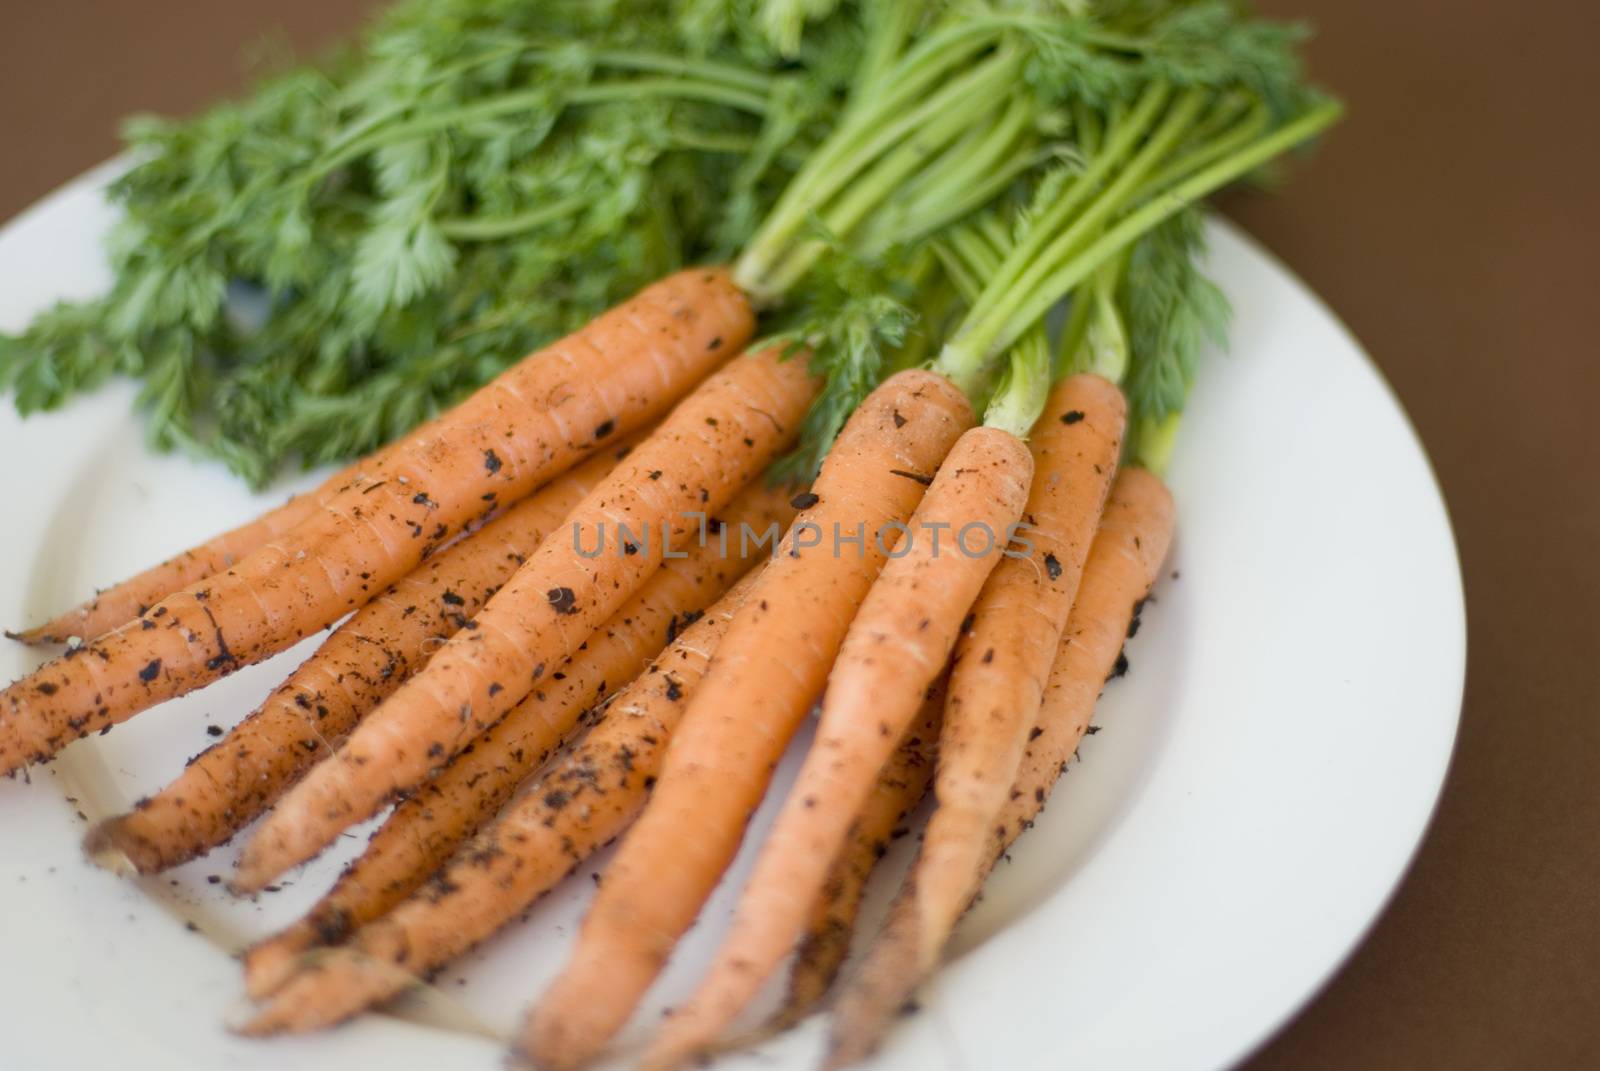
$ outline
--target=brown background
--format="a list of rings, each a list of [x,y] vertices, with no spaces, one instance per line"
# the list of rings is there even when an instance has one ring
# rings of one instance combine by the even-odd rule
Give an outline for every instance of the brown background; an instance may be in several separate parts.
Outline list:
[[[1600,371],[1591,252],[1600,234],[1600,149],[1592,64],[1600,16],[1587,0],[1517,4],[1439,0],[1272,0],[1270,9],[1315,20],[1314,69],[1349,100],[1351,117],[1281,199],[1234,197],[1226,208],[1314,285],[1362,338],[1406,404],[1431,454],[1454,516],[1465,572],[1471,626],[1467,698],[1457,753],[1437,818],[1409,876],[1371,936],[1326,991],[1253,1061],[1251,1068],[1600,1068],[1600,630],[1594,598],[1600,594]],[[4,0],[0,10],[0,219],[114,151],[115,119],[133,109],[185,113],[246,82],[243,54],[267,35],[309,49],[356,25],[372,0],[287,0],[251,5],[205,0],[82,0],[46,5]]]

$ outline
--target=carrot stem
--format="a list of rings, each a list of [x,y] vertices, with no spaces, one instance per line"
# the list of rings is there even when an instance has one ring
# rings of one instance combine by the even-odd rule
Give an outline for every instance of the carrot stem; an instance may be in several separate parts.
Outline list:
[[[1017,62],[1017,57],[1002,55],[951,77],[977,55],[995,46],[1001,38],[1003,20],[967,17],[929,34],[890,66],[861,83],[853,103],[828,139],[813,153],[779,199],[735,266],[735,279],[757,302],[775,303],[805,268],[780,276],[784,263],[809,243],[799,238],[815,215],[826,215],[838,195],[908,138],[921,138],[930,122],[943,126],[978,123],[989,112],[997,98],[1016,79],[1014,66],[1003,83],[997,74]],[[899,39],[903,23],[887,19],[876,28],[875,51],[888,51],[887,38]],[[872,206],[881,203],[897,183],[889,183],[870,195]]]
[[[1205,168],[1157,196],[1117,222],[1096,241],[1053,272],[1023,304],[1007,326],[1006,336],[1030,324],[1088,275],[1144,233],[1219,188],[1239,178],[1274,157],[1330,127],[1343,113],[1342,105],[1332,100],[1307,111],[1302,117],[1275,130],[1232,155]]]
[[[875,94],[914,30],[924,10],[920,0],[895,0],[870,6],[865,13],[868,24],[869,44],[860,64],[855,84],[854,94],[859,100],[871,93]]]
[[[1053,265],[1090,239],[1137,188],[1146,173],[1165,155],[1196,117],[1205,100],[1202,91],[1194,90],[1184,93],[1162,121],[1156,125],[1147,143],[1130,157],[1120,173],[1099,191],[1069,224],[1057,231],[1054,219],[1030,228],[1030,237],[1038,235],[1036,242],[1026,243],[1008,259],[997,280],[986,292],[986,299],[951,343],[957,356],[970,353],[973,359],[984,361],[1005,349],[1019,332],[1011,330],[1016,309],[1030,299]],[[1125,129],[1114,134],[1096,165],[1108,158],[1115,164],[1131,141]],[[1092,190],[1086,176],[1072,191],[1085,196]],[[1144,114],[1138,112],[1129,126],[1142,131]],[[1163,93],[1147,95],[1147,100],[1160,99]],[[1042,246],[1035,254],[1030,245]]]
[[[1015,53],[1000,53],[960,79],[946,85],[901,123],[916,130],[851,185],[821,219],[830,234],[846,235],[913,174],[926,167],[931,156],[990,110],[989,99],[1015,79],[1020,64]],[[827,249],[824,241],[810,240],[791,250],[760,284],[771,294],[784,294],[814,265]],[[921,229],[921,224],[911,220],[905,229]]]
[[[1173,412],[1160,419],[1146,417],[1138,421],[1131,437],[1131,456],[1136,463],[1159,476],[1164,475],[1171,459],[1182,417],[1182,412]]]
[[[451,240],[496,240],[526,231],[560,219],[576,212],[589,202],[587,198],[575,196],[545,203],[531,210],[514,216],[445,218],[438,221],[439,231]]]
[[[1080,346],[1069,354],[1074,371],[1093,372],[1115,383],[1121,383],[1129,366],[1130,346],[1126,325],[1117,305],[1116,296],[1126,262],[1126,249],[1123,255],[1101,266],[1077,294],[1085,312],[1084,329],[1078,341]]]
[[[1222,104],[1195,130],[1192,140],[1200,143],[1199,147],[1186,152],[1160,168],[1143,183],[1134,200],[1142,200],[1172,186],[1202,167],[1235,151],[1262,134],[1270,126],[1270,112],[1265,104],[1258,102],[1240,118],[1238,107]],[[1233,123],[1224,129],[1222,124]]]
[[[1165,82],[1149,85],[1128,113],[1113,106],[1103,140],[1090,111],[1079,117],[1080,139],[1093,151],[1087,167],[1068,183],[1057,201],[1044,209],[994,272],[932,367],[963,385],[980,381],[985,370],[1043,318],[1049,309],[1148,231],[1185,207],[1331,125],[1343,111],[1337,102],[1324,102],[1267,134],[1259,134],[1267,118],[1261,105],[1230,126],[1226,122],[1238,107],[1226,99],[1205,114],[1206,92],[1192,88],[1173,98]],[[1206,142],[1203,137],[1219,128],[1223,131]],[[1116,323],[1101,316],[1101,329]]]
[[[512,115],[548,106],[556,100],[549,89],[541,88],[507,94],[470,105],[434,112],[388,126],[379,126],[353,138],[323,158],[318,165],[308,171],[303,180],[308,185],[338,169],[342,165],[380,147],[470,123]],[[578,86],[558,99],[565,104],[582,105],[635,100],[647,97],[674,97],[720,103],[762,116],[769,105],[764,95],[718,81],[681,77],[628,79]]]
[[[1084,170],[1067,189],[1061,199],[1038,218],[990,282],[990,290],[981,296],[968,317],[975,322],[988,315],[994,306],[1015,289],[1028,265],[1041,255],[1053,236],[1072,219],[1086,199],[1101,187],[1110,173],[1134,148],[1138,140],[1154,123],[1170,96],[1170,85],[1157,81],[1145,89],[1129,113],[1120,103],[1112,106],[1108,123],[1112,132],[1102,147],[1091,156]]]
[[[1017,174],[1039,164],[1042,158],[1037,152],[1021,152],[1018,142],[1026,130],[1032,109],[1026,101],[1018,97],[1010,102],[998,120],[988,130],[972,129],[948,147],[905,186],[901,197],[883,206],[863,227],[860,244],[869,249],[879,249],[925,237],[989,201],[1015,179]]]
[[[1028,333],[1010,351],[1007,367],[993,396],[986,407],[984,423],[1024,441],[1043,410],[1052,379],[1052,365],[1049,341],[1041,325]],[[954,228],[942,248],[942,262],[968,303],[976,299],[1004,260],[1005,251],[1012,245],[1011,233],[996,214],[988,214],[964,226]],[[983,369],[974,369],[969,379],[955,381],[973,396],[983,387]]]

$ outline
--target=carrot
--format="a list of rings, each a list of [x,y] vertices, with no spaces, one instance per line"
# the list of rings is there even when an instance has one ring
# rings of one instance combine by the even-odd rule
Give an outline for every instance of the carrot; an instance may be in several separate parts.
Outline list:
[[[337,747],[361,719],[424,664],[432,650],[463,626],[585,495],[634,447],[631,442],[590,459],[401,579],[353,615],[254,712],[208,750],[195,757],[171,786],[93,829],[84,843],[89,856],[118,852],[143,874],[183,863],[227,840],[259,815],[327,750]]]
[[[971,405],[946,378],[915,369],[892,376],[855,410],[824,463],[809,503],[786,538],[783,552],[762,575],[734,622],[669,751],[652,801],[612,862],[566,967],[536,1008],[521,1039],[523,1049],[540,1067],[567,1068],[588,1061],[625,1021],[731,860],[750,814],[766,789],[773,767],[820,690],[852,616],[885,561],[886,525],[909,518],[939,462],[971,420]],[[846,550],[838,534],[860,533],[861,541]]]
[[[994,828],[986,867],[991,866],[1043,809],[1053,785],[1075,753],[1105,682],[1111,677],[1140,608],[1157,577],[1173,536],[1175,510],[1170,493],[1159,477],[1144,468],[1126,468],[1119,474],[1108,499],[1075,602],[1047,683],[1040,714],[1023,755],[1010,797]]]
[[[672,558],[540,689],[535,691],[499,723],[462,751],[449,766],[396,808],[359,857],[305,917],[280,934],[254,946],[245,955],[246,984],[252,996],[261,997],[275,988],[295,965],[299,953],[316,944],[336,944],[352,930],[389,910],[429,877],[465,839],[498,811],[517,785],[549,756],[558,741],[580,722],[580,716],[598,717],[619,683],[633,680],[680,629],[692,624],[764,551],[740,542],[736,532],[785,526],[795,510],[786,492],[757,483],[743,492],[717,518],[728,536],[693,547],[684,558]]]
[[[1027,505],[1029,555],[1002,560],[987,581],[956,649],[934,783],[937,803],[912,878],[921,910],[914,921],[917,963],[931,963],[967,902],[998,811],[1005,805],[1027,735],[1038,713],[1044,684],[1077,587],[1118,456],[1124,416],[1122,397],[1112,384],[1096,376],[1078,374],[1054,388],[1033,436],[1037,476]]]
[[[855,821],[849,839],[833,863],[820,897],[815,904],[789,974],[787,996],[774,1024],[780,1028],[799,1022],[824,1000],[849,952],[856,920],[869,876],[887,851],[890,840],[902,832],[896,828],[923,797],[931,781],[945,696],[945,679],[941,676],[931,687],[917,717],[887,764]]]
[[[991,830],[963,909],[996,860],[1042,809],[1054,782],[1077,747],[1099,693],[1114,666],[1139,601],[1149,592],[1169,545],[1173,524],[1173,501],[1158,477],[1142,469],[1124,469],[1109,496],[1050,675],[1038,719],[1006,802]],[[920,861],[895,902],[884,930],[841,995],[835,1013],[829,1068],[856,1063],[870,1053],[935,961],[949,930],[930,941],[928,919],[937,907],[923,900]]]
[[[821,894],[831,863],[846,843],[852,825],[954,646],[963,618],[994,568],[1026,503],[1033,467],[1028,447],[1007,431],[981,426],[963,434],[943,462],[911,520],[908,534],[861,604],[829,675],[817,736],[761,852],[729,932],[699,988],[666,1022],[643,1063],[653,1067],[673,1066],[706,1049],[756,994],[802,934],[812,905]]]
[[[271,541],[231,569],[169,596],[135,621],[64,654],[0,693],[0,774],[48,758],[67,743],[269,656],[344,615],[411,570],[452,536],[500,502],[515,502],[601,445],[648,422],[729,353],[741,347],[754,327],[748,303],[722,271],[698,269],[670,276],[499,376],[368,475],[345,488],[283,538]]]
[[[549,773],[531,784],[490,827],[469,842],[446,869],[389,914],[359,929],[346,945],[309,957],[305,968],[279,987],[242,1031],[248,1035],[308,1031],[331,1025],[393,996],[507,924],[590,855],[619,834],[638,815],[657,776],[669,740],[737,610],[755,586],[759,572],[746,577],[676,639],[649,670],[620,693],[588,736]]]
[[[256,891],[286,869],[314,855],[348,826],[378,811],[394,794],[416,786],[530,692],[648,579],[675,540],[681,547],[706,511],[719,509],[791,443],[816,389],[804,360],[786,360],[775,346],[737,358],[701,385],[644,443],[575,509],[567,527],[546,541],[465,630],[442,647],[424,671],[405,684],[353,733],[345,745],[286,795],[243,852],[233,886],[243,891]]]
[[[357,482],[370,482],[394,454],[411,443],[432,434],[439,419],[449,420],[449,413],[425,423],[361,459],[331,474],[310,492],[294,496],[257,517],[97,593],[91,599],[36,628],[7,636],[28,644],[67,643],[73,638],[86,639],[97,637],[141,615],[169,595],[230,568],[267,543],[285,535],[332,500],[340,491]]]
[[[935,953],[964,906],[997,813],[1005,804],[1028,733],[1039,711],[1043,690],[1118,460],[1125,408],[1118,388],[1096,375],[1084,374],[1068,378],[1053,390],[1034,436],[1037,477],[1027,505],[1029,556],[1005,558],[991,574],[973,609],[971,623],[956,645],[934,789],[938,806],[931,818],[917,867],[919,894],[928,906],[924,946]]]
[[[377,455],[332,474],[310,493],[298,495],[258,517],[96,593],[94,597],[35,628],[6,635],[26,644],[63,643],[97,637],[143,614],[162,599],[190,585],[229,568],[271,540],[279,538],[308,517],[377,460]]]

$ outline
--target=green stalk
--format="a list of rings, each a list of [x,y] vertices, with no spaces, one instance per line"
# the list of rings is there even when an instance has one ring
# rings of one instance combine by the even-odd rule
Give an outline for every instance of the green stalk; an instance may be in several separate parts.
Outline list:
[[[1094,373],[1120,385],[1126,373],[1129,363],[1130,344],[1126,327],[1116,302],[1116,294],[1121,282],[1127,258],[1127,249],[1121,255],[1105,264],[1076,293],[1076,300],[1083,304],[1085,313],[1084,326],[1080,346],[1069,354],[1073,371]]]
[[[1073,121],[1079,146],[1085,158],[1092,160],[1100,155],[1104,137],[1104,127],[1100,115],[1080,100],[1073,103]]]
[[[1160,193],[1117,222],[1084,251],[1056,270],[1018,307],[1005,334],[1013,334],[1044,314],[1050,307],[1086,277],[1151,228],[1278,155],[1325,130],[1342,116],[1343,106],[1331,100],[1310,109],[1306,113],[1223,160],[1214,163],[1165,192]]]
[[[1047,148],[1040,148],[1022,155],[1014,155],[973,185],[944,201],[927,203],[917,206],[914,226],[908,225],[900,237],[903,242],[924,238],[966,216],[992,201],[1007,189],[1022,175],[1050,159],[1055,154]]]
[[[1001,54],[950,85],[925,104],[930,119],[847,189],[839,201],[822,216],[823,225],[830,234],[846,236],[872,211],[926,163],[926,159],[972,125],[974,108],[989,108],[990,95],[1010,82],[1018,65],[1015,57]],[[759,300],[769,300],[788,291],[827,249],[823,241],[809,241],[791,250],[786,258],[748,291]]]
[[[508,94],[466,106],[433,113],[377,130],[345,143],[343,147],[325,156],[305,177],[308,182],[336,170],[339,166],[381,147],[474,122],[508,116],[558,102],[575,105],[636,100],[645,97],[669,97],[723,104],[760,115],[768,109],[765,97],[713,82],[668,78],[644,78],[620,82],[583,85],[558,95],[544,89]]]
[[[984,424],[1004,431],[1024,440],[1044,409],[1052,379],[1052,363],[1049,342],[1042,325],[1027,333],[1012,349],[999,383],[984,411]],[[998,214],[989,213],[968,224],[953,228],[945,240],[936,247],[948,276],[969,303],[979,296],[1005,261],[1004,253],[1015,241]],[[975,374],[952,380],[971,398],[978,398],[986,385],[986,370],[975,370]]]
[[[1026,99],[1016,96],[988,131],[972,130],[906,186],[903,197],[873,219],[870,237],[864,236],[864,245],[882,247],[898,242],[915,241],[941,229],[989,202],[1021,173],[1043,161],[1044,154],[1024,151],[1018,142],[1025,134],[1034,109]]]
[[[681,78],[647,78],[617,82],[597,83],[577,87],[565,94],[566,102],[579,105],[621,101],[631,101],[650,96],[670,97],[722,104],[758,115],[764,115],[769,107],[765,96],[712,82]]]
[[[1015,290],[1024,271],[1043,251],[1045,246],[1066,222],[1072,218],[1084,201],[1096,192],[1116,166],[1133,150],[1138,141],[1155,121],[1170,95],[1170,87],[1164,82],[1155,82],[1144,91],[1130,113],[1123,118],[1120,107],[1114,106],[1110,135],[1102,151],[1092,158],[1086,168],[1064,192],[1063,196],[1035,221],[1029,232],[1011,253],[972,311],[969,320],[978,320],[990,314],[993,306]]]
[[[1057,340],[1056,352],[1063,357],[1068,368],[1074,366],[1074,358],[1080,351],[1087,336],[1093,305],[1081,288],[1073,297],[1067,316]]]
[[[403,114],[415,104],[411,100],[395,101],[376,111],[369,112],[358,120],[346,126],[324,146],[324,152],[337,153],[351,143],[370,134],[375,129]]]
[[[883,92],[857,98],[835,129],[795,176],[746,248],[735,269],[735,279],[757,298],[777,296],[764,286],[764,280],[790,253],[793,242],[815,212],[886,152],[943,110],[962,104],[974,106],[949,90],[982,71],[981,67],[946,85],[918,106],[910,106],[932,86],[996,42],[996,32],[981,20],[963,21],[926,37],[879,79],[886,87]]]
[[[1010,352],[1007,369],[995,394],[984,412],[984,425],[1007,432],[1020,440],[1026,440],[1047,404],[1051,383],[1051,356],[1046,336],[1040,331],[1034,331],[1020,339]]]
[[[981,293],[986,275],[985,269],[991,266],[992,257],[983,238],[970,226],[953,229],[951,233],[934,247],[945,272],[963,299],[969,303]]]
[[[1229,128],[1246,112],[1258,109],[1264,110],[1270,123],[1270,111],[1264,103],[1247,92],[1241,90],[1225,93],[1195,126],[1182,149],[1187,150],[1190,145],[1206,145],[1224,130]]]
[[[1020,60],[1014,53],[1002,52],[947,86],[925,103],[918,122],[905,140],[871,169],[864,178],[855,183],[823,218],[834,233],[846,233],[918,169],[927,167],[927,160],[992,109],[991,97],[1005,89],[1019,68]]]
[[[772,91],[775,79],[764,74],[706,60],[691,60],[654,53],[602,50],[592,54],[596,65],[617,69],[669,74],[704,83],[713,83],[765,97]],[[432,72],[424,84],[432,84],[447,80],[483,64],[522,52],[536,63],[561,54],[549,49],[525,49],[519,44],[489,51]],[[402,100],[362,118],[329,140],[327,149],[336,151],[413,107],[416,101]]]
[[[776,241],[802,222],[813,206],[838,187],[828,185],[828,176],[836,176],[850,159],[874,155],[862,147],[880,123],[897,114],[948,72],[991,45],[993,38],[966,33],[952,39],[936,38],[925,42],[895,64],[891,86],[881,94],[857,96],[828,139],[814,151],[801,171],[794,177],[767,218],[756,239]],[[848,179],[835,179],[840,184]]]
[[[1024,265],[1020,272],[1014,271],[1005,294],[995,294],[988,306],[963,328],[954,343],[958,356],[964,352],[982,362],[1012,343],[1019,332],[1012,332],[1008,324],[1013,310],[1037,288],[1053,266],[1087,242],[1126,201],[1149,171],[1166,155],[1199,113],[1206,100],[1199,89],[1187,91],[1118,176],[1098,194],[1070,225],[1052,237],[1048,227],[1035,228],[1032,233],[1041,233],[1048,242],[1033,261],[1015,260],[1011,263]]]
[[[440,219],[437,223],[439,230],[448,238],[459,241],[476,241],[500,239],[526,231],[579,211],[587,203],[585,198],[575,196],[558,200],[520,214],[506,217],[470,217]]]
[[[603,50],[593,54],[597,65],[617,69],[669,74],[706,82],[716,82],[765,97],[773,87],[774,79],[768,75],[703,59],[690,60],[656,53]]]
[[[921,14],[921,3],[910,0],[892,0],[892,2],[876,4],[868,9],[866,17],[874,22],[869,31],[869,45],[860,65],[853,93],[859,98],[879,90],[881,81],[894,64],[912,33]]]
[[[1142,185],[1135,199],[1143,199],[1170,187],[1201,168],[1230,154],[1248,144],[1267,130],[1270,124],[1270,112],[1264,104],[1257,104],[1243,119],[1225,133],[1180,156],[1161,168]]]
[[[1049,309],[1074,290],[1082,288],[1068,329],[1074,343],[1090,346],[1089,368],[1119,381],[1127,368],[1127,338],[1113,298],[1120,269],[1116,260],[1141,235],[1190,204],[1328,126],[1341,114],[1337,104],[1324,104],[1276,130],[1237,148],[1237,128],[1216,139],[1231,151],[1215,160],[1216,150],[1203,145],[1178,157],[1187,169],[1197,160],[1211,160],[1167,188],[1137,201],[1160,166],[1194,128],[1207,101],[1203,90],[1185,91],[1131,157],[1134,142],[1149,128],[1166,94],[1148,89],[1132,113],[1109,124],[1103,151],[1056,203],[1030,222],[1029,231],[993,271],[982,273],[987,281],[965,319],[932,366],[971,394],[986,380],[998,359],[1037,331]],[[1012,400],[1014,391],[1026,396],[1028,375],[1013,351],[1000,395],[1002,419],[1018,420],[1027,408]],[[972,265],[972,249],[957,242],[950,247]],[[1125,165],[1112,177],[1108,159],[1125,159]],[[1130,202],[1135,206],[1120,219],[1114,219]],[[1096,187],[1094,198],[1083,206],[1083,199]],[[1082,286],[1099,272],[1093,286]]]
[[[985,268],[991,275],[1004,262],[1005,252],[1015,244],[1016,236],[1013,228],[1007,226],[998,213],[987,213],[976,220],[974,225],[987,241],[992,261]]]
[[[744,135],[701,130],[682,126],[675,126],[670,129],[672,143],[675,147],[696,151],[737,155],[748,155],[754,148],[758,139]]]
[[[1146,417],[1138,420],[1130,438],[1130,456],[1134,462],[1159,476],[1164,476],[1171,459],[1182,418],[1182,412],[1172,412],[1159,421]]]

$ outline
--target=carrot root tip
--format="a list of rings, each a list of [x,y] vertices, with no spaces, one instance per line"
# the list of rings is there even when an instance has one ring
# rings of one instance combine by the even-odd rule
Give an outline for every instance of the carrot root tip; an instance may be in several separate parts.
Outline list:
[[[157,846],[128,827],[125,814],[105,819],[90,829],[83,839],[82,846],[85,856],[93,865],[123,877],[133,877],[156,872],[164,868]]]
[[[95,866],[125,878],[136,877],[145,872],[135,860],[142,854],[123,824],[122,818],[118,816],[103,821],[94,827],[84,836],[83,849],[86,858]]]

